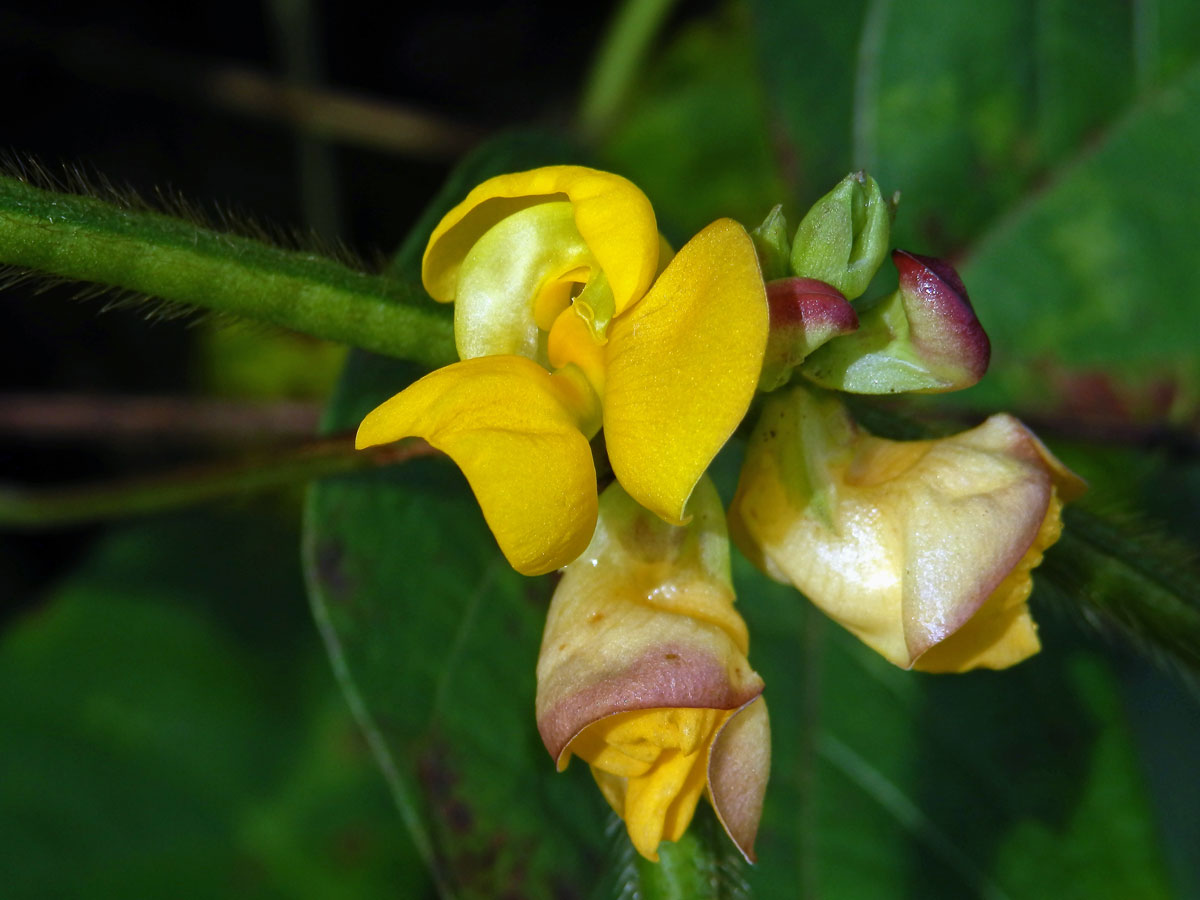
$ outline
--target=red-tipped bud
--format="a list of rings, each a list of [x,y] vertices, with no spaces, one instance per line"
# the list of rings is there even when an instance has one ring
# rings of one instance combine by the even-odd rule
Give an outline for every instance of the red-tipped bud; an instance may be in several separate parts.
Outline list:
[[[827,283],[809,278],[785,278],[767,283],[767,296],[770,313],[770,334],[758,389],[766,391],[774,390],[787,382],[794,367],[800,364],[808,355],[834,337],[851,333],[858,328],[858,316],[841,292]]]
[[[860,310],[860,328],[854,333],[829,342],[805,361],[801,371],[812,380],[822,386],[855,393],[874,394],[909,392],[936,393],[963,389],[976,383],[986,371],[990,357],[990,343],[973,310],[964,285],[952,266],[941,260],[897,250],[891,256],[899,274],[899,289]]]

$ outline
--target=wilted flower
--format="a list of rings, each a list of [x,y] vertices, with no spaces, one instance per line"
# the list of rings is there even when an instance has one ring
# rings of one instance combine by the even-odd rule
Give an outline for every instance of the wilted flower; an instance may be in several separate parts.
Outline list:
[[[730,836],[750,860],[769,768],[769,728],[760,679],[747,662],[748,634],[736,610],[729,569],[729,547],[721,503],[708,478],[697,486],[691,505],[694,518],[688,526],[675,527],[650,514],[614,483],[601,497],[598,527],[586,553],[566,568],[549,610],[538,666],[537,722],[543,741],[561,771],[575,755],[587,761],[604,796],[622,818],[637,852],[655,861],[660,840],[676,841],[686,830],[701,795],[706,793]]]
[[[825,612],[896,665],[931,671],[963,671],[977,667],[1004,668],[1034,654],[1040,646],[1027,603],[1032,584],[1030,572],[1060,535],[1062,503],[1079,495],[1085,487],[1019,421],[1008,415],[994,415],[978,428],[945,439],[901,442],[882,439],[861,431],[835,397],[797,388],[769,400],[752,438],[729,519],[736,543],[772,577],[794,584]]]

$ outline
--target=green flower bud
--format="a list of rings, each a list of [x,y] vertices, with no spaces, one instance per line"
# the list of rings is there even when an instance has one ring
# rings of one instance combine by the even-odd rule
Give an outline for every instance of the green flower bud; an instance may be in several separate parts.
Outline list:
[[[892,208],[882,195],[875,180],[862,171],[847,176],[813,206],[800,224],[792,246],[790,259],[792,274],[801,277],[813,278],[830,284],[851,300],[864,292],[884,259],[888,249]]]
[[[935,393],[963,389],[976,383],[986,371],[990,356],[989,341],[974,312],[965,288],[955,270],[944,261],[897,250],[891,255],[899,273],[899,287],[895,292],[858,309],[859,329],[853,333],[831,339],[806,359],[799,371],[820,386],[853,393],[876,394],[907,392]]]
[[[768,282],[766,286],[770,318],[770,330],[758,390],[768,392],[787,384],[794,368],[819,347],[836,336],[851,333],[859,326],[855,310],[837,290],[824,282],[802,278],[785,278]]]

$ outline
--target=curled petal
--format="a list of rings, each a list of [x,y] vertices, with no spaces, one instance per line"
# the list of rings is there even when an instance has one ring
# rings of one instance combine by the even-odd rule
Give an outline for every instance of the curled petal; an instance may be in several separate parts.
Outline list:
[[[831,340],[806,360],[800,371],[821,386],[857,393],[875,394],[913,391],[931,393],[959,390],[977,383],[986,370],[990,359],[990,343],[974,312],[964,285],[953,268],[942,260],[897,250],[891,256],[900,276],[898,290],[859,311],[860,327],[855,333]]]
[[[589,550],[566,570],[551,603],[538,664],[537,721],[544,743],[561,771],[575,754],[587,761],[607,799],[624,819],[638,851],[654,860],[659,840],[676,840],[683,832],[706,785],[726,827],[744,853],[751,857],[770,753],[756,742],[766,740],[766,720],[756,711],[749,726],[740,724],[747,711],[761,706],[762,681],[746,661],[747,632],[734,608],[723,514],[714,488],[706,479],[697,489],[693,523],[685,528],[668,525],[642,508],[615,483],[601,497],[599,522]]]
[[[813,602],[896,665],[956,672],[979,666],[1003,668],[1037,651],[1036,631],[1025,604],[1031,586],[1030,571],[1058,535],[1060,500],[1075,497],[1083,487],[1016,418],[999,414],[973,430],[943,440],[902,442],[884,440],[859,431],[836,400],[799,389],[769,403],[754,434],[731,514],[735,539],[772,575],[797,585]]]
[[[607,277],[614,295],[617,315],[644,294],[655,275],[660,242],[653,210],[647,198],[634,184],[619,176],[579,166],[553,166],[494,177],[476,187],[444,217],[432,234],[423,259],[422,279],[432,297],[446,303],[455,299],[460,266],[474,243],[497,223],[512,214],[541,203],[566,200],[573,204],[576,228]]]
[[[697,481],[744,416],[756,389],[767,339],[769,311],[754,244],[741,226],[727,218],[708,226],[682,248],[642,300],[610,325],[604,405],[605,438],[614,473],[627,491],[642,504],[672,523],[684,522],[686,503]]]
[[[753,848],[762,812],[765,785],[770,767],[771,748],[769,719],[765,699],[760,696],[729,719],[714,741],[709,761],[708,782],[713,806],[726,831],[749,861],[755,861]]]
[[[359,428],[355,446],[362,448],[418,435],[451,457],[463,471],[503,552],[516,570],[529,575],[549,572],[575,559],[588,545],[597,516],[596,479],[588,435],[596,428],[597,402],[584,378],[573,368],[553,375],[530,360],[515,356],[495,356],[462,361],[427,375],[368,414]]]
[[[576,228],[570,203],[550,201],[510,215],[481,236],[471,248],[460,267],[454,310],[456,346],[462,359],[491,355],[520,355],[545,363],[539,344],[540,319],[552,321],[570,302],[570,291],[575,281],[587,281],[594,261],[588,248]]]

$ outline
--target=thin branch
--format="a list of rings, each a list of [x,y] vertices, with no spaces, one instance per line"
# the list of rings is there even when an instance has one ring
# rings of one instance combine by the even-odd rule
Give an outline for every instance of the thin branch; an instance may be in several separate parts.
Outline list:
[[[111,202],[96,197],[41,189],[19,178],[0,176],[0,264],[31,270],[52,279],[88,282],[141,298],[157,298],[184,309],[200,309],[277,326],[438,367],[456,359],[450,313],[431,301],[417,283],[366,273],[311,252],[288,250],[127,203]]]
[[[314,403],[276,401],[266,402],[223,401],[167,396],[122,396],[78,394],[0,393],[0,434],[36,439],[66,438],[110,442],[153,440],[157,443],[167,440],[192,441],[197,438],[248,441],[280,437],[307,438],[316,433],[320,416],[320,408]]]
[[[225,112],[281,123],[302,132],[336,141],[409,156],[442,160],[456,158],[482,139],[483,130],[408,105],[336,90],[287,84],[263,72],[230,63],[214,62],[173,50],[165,51],[110,33],[98,35],[95,30],[48,29],[31,18],[10,12],[0,12],[0,47],[37,47],[53,53],[63,67],[92,79],[102,79],[124,88],[178,101],[181,97]]]
[[[384,466],[439,453],[423,441],[414,439],[357,452],[351,435],[342,435],[260,453],[238,461],[186,467],[169,473],[77,486],[42,488],[0,485],[0,528],[12,530],[40,530],[88,523],[107,519],[155,513],[218,499],[268,490],[323,477]]]

